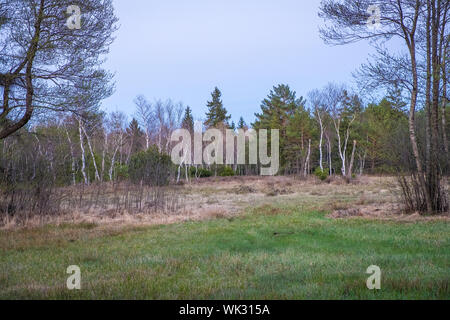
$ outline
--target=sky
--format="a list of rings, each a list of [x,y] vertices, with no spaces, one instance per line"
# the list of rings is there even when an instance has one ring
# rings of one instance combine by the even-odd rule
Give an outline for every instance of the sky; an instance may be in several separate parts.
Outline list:
[[[105,67],[115,73],[116,92],[102,103],[106,111],[122,111],[132,117],[135,112],[134,98],[141,93],[149,100],[169,98],[176,102],[180,101],[192,108],[195,120],[202,120],[207,109],[206,104],[215,85],[222,91],[224,104],[236,123],[242,115],[248,124],[255,120],[254,114],[260,111],[261,102],[275,85],[287,84],[301,96],[306,96],[310,90],[323,87],[329,82],[352,83],[353,79],[351,74],[365,61],[373,50],[368,43],[363,42],[344,46],[327,46],[320,37],[319,27],[325,23],[318,16],[319,0],[165,0],[161,1],[147,0],[113,0],[120,27],[110,51]]]

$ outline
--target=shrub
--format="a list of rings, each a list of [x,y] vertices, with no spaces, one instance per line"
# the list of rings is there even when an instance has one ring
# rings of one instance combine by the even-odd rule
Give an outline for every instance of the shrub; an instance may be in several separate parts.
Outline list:
[[[328,177],[328,173],[327,169],[322,170],[319,166],[315,171],[314,174],[317,177],[322,181],[325,181]]]
[[[203,168],[199,168],[198,171],[197,176],[201,178],[205,178],[210,177],[212,176],[212,172],[209,170]]]
[[[218,175],[222,177],[228,177],[235,176],[235,172],[234,171],[231,167],[227,166],[220,168],[218,174]]]
[[[121,181],[125,180],[129,178],[129,170],[128,166],[119,164],[116,164],[115,167],[115,178],[117,181]]]
[[[151,147],[148,151],[140,152],[132,156],[129,166],[128,172],[130,179],[133,183],[142,183],[149,186],[164,186],[169,184],[172,171],[173,171],[173,164],[169,155],[160,153],[156,147]]]
[[[196,173],[198,178],[205,178],[210,177],[212,176],[212,172],[206,169],[202,168],[190,167],[189,171],[189,175],[192,177],[196,177]]]

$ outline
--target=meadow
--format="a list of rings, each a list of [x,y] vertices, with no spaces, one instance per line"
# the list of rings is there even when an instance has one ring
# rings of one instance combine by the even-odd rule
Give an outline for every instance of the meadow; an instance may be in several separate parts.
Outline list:
[[[362,177],[350,185],[338,180],[323,184],[315,179],[301,180],[284,177],[256,178],[211,178],[177,187],[184,206],[174,214],[121,215],[105,218],[93,214],[62,217],[42,225],[34,223],[19,227],[10,226],[0,230],[0,299],[450,299],[450,226],[448,216],[426,217],[415,214],[404,214],[397,205],[398,189],[393,178],[381,177]],[[368,290],[366,269],[372,265],[380,266],[382,273],[381,290]],[[81,290],[68,290],[66,268],[71,265],[78,265],[81,270]]]

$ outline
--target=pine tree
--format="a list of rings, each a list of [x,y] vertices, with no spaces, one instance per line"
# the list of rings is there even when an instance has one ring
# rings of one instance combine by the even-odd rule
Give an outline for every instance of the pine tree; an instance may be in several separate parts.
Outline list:
[[[400,87],[399,87],[397,83],[395,83],[393,87],[388,90],[388,94],[387,99],[391,104],[393,108],[399,111],[403,112],[405,107],[408,104],[403,100],[402,95],[402,91]]]
[[[206,118],[205,125],[208,127],[216,127],[219,125],[224,125],[228,127],[228,122],[231,118],[231,116],[227,114],[227,111],[223,105],[221,98],[222,92],[216,87],[212,93],[212,100],[207,102],[208,111],[206,114]]]
[[[192,133],[194,130],[194,120],[192,115],[192,111],[190,107],[188,105],[186,109],[185,108],[185,113],[182,122],[182,128],[187,130]]]
[[[287,142],[287,130],[290,120],[295,114],[298,109],[306,103],[302,96],[298,100],[296,97],[296,92],[291,90],[288,85],[279,85],[273,88],[267,98],[262,101],[261,108],[261,113],[255,114],[257,120],[253,124],[253,128],[257,130],[264,129],[278,129],[280,132],[280,165],[285,166],[287,162],[286,144]]]
[[[133,118],[128,128],[126,129],[129,141],[130,140],[131,145],[130,154],[133,154],[142,150],[143,148],[143,143],[142,139],[144,135],[144,133],[139,126],[138,121],[134,118]]]
[[[231,124],[229,127],[229,129],[235,130],[236,128],[236,126],[233,120]]]
[[[241,116],[238,123],[238,129],[244,129],[246,126],[246,124],[242,116]]]

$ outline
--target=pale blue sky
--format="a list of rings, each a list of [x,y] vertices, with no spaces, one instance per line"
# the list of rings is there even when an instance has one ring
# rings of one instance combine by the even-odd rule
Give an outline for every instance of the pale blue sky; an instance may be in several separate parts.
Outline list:
[[[317,16],[320,0],[161,0],[114,0],[116,12],[121,27],[111,48],[106,67],[116,73],[116,93],[103,103],[105,110],[121,110],[132,116],[135,108],[133,100],[139,93],[151,100],[158,98],[170,98],[192,107],[196,119],[203,118],[211,91],[217,86],[222,91],[224,104],[236,122],[242,114],[248,123],[254,120],[254,113],[259,111],[260,102],[265,98],[273,86],[282,83],[289,84],[298,94],[305,96],[311,89],[323,87],[329,81],[348,83],[352,81],[351,73],[368,58],[368,53],[373,51],[367,43],[333,47],[325,45],[320,38],[318,30],[323,21]]]

